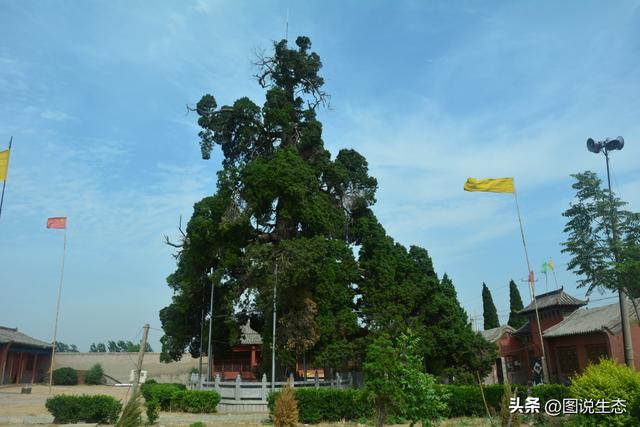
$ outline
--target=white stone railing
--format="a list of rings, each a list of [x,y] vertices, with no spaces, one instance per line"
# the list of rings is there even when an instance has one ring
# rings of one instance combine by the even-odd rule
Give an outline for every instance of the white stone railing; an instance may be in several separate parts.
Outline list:
[[[267,380],[266,374],[263,374],[261,381],[243,381],[239,374],[234,381],[221,381],[219,374],[216,374],[214,381],[198,380],[198,374],[192,374],[190,380],[190,384],[193,389],[208,390],[216,390],[221,396],[221,403],[257,403],[266,404],[268,395],[272,390],[279,391],[287,385],[297,388],[303,387],[314,388],[326,387],[345,388],[353,387],[353,378],[350,373],[342,374],[337,373],[334,379],[330,380],[320,380],[317,375],[313,378],[309,378],[305,381],[294,381],[292,373],[289,377],[288,381],[277,381],[273,384]]]

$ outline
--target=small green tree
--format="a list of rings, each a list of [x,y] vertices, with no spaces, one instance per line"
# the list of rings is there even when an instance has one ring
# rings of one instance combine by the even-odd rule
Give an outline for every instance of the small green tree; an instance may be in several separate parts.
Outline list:
[[[602,188],[602,181],[591,171],[570,175],[577,180],[571,187],[576,191],[575,199],[563,214],[567,221],[564,231],[568,236],[562,252],[572,255],[567,268],[579,276],[578,287],[587,287],[587,294],[591,293],[595,288],[612,290],[627,289],[632,294],[638,294],[637,273],[640,260],[640,214],[622,209],[627,204],[606,189]]]
[[[483,307],[484,329],[486,330],[499,327],[500,326],[496,307],[495,307],[490,290],[488,288],[485,283],[483,283],[482,292]]]
[[[87,372],[85,376],[85,383],[91,385],[98,385],[102,383],[102,379],[104,374],[103,368],[102,368],[101,364],[97,363],[92,366]]]
[[[391,413],[406,417],[410,421],[412,426],[419,421],[424,425],[429,425],[440,416],[446,409],[446,403],[447,396],[436,392],[434,378],[423,371],[424,361],[418,350],[420,345],[419,338],[410,331],[403,333],[394,341],[387,333],[381,333],[369,346],[364,367],[366,382],[366,387],[374,403],[376,426],[383,426],[387,417]]]
[[[524,308],[522,300],[520,293],[516,284],[513,280],[510,280],[509,285],[510,308],[510,312],[509,316],[508,325],[516,329],[518,329],[525,324],[527,320],[525,316],[516,313]]]

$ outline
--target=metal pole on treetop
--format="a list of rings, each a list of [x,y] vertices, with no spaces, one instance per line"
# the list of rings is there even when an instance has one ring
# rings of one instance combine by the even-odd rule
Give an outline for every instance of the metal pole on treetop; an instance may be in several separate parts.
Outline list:
[[[273,292],[273,315],[272,338],[272,352],[271,375],[271,388],[272,392],[275,391],[275,353],[276,331],[276,297],[278,274],[278,263],[276,258],[275,269],[275,278]]]
[[[49,394],[51,394],[52,386],[52,377],[54,368],[57,340],[57,328],[58,324],[60,303],[61,297],[61,293],[63,285],[64,269],[66,252],[67,232],[66,223],[65,225],[62,263],[60,280],[57,299],[56,314],[54,328],[54,332],[52,354],[49,376]]]
[[[543,381],[548,382],[549,380],[544,342],[541,328],[537,303],[534,285],[534,274],[531,269],[525,237],[519,207],[517,196],[517,193],[514,185],[514,197],[516,205],[518,218],[527,266],[528,268],[528,279],[531,296],[535,311],[537,327],[541,344],[542,362],[543,374],[544,378]]]
[[[1,216],[3,204],[4,196],[6,185],[7,176],[6,175],[3,181],[3,183],[2,194],[0,198],[0,216]],[[10,139],[9,146],[8,150],[10,155],[13,137],[11,135]],[[7,173],[8,171],[8,158],[7,160]]]
[[[208,361],[207,380],[211,382],[212,376],[212,372],[213,368],[212,363],[212,334],[213,312],[213,303],[214,291],[213,270],[213,266],[211,269],[211,280],[210,303],[210,311],[211,309],[210,318],[209,330],[208,341]]]

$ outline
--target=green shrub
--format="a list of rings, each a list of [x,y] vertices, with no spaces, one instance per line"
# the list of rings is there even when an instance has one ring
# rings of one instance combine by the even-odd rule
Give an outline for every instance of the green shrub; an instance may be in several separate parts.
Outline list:
[[[367,393],[363,390],[351,389],[313,388],[299,388],[294,390],[294,396],[297,402],[299,417],[299,422],[307,424],[343,420],[358,420],[371,417],[373,413],[373,408],[371,403],[368,399]],[[268,394],[268,407],[271,414],[274,414],[275,404],[279,392]]]
[[[163,411],[169,411],[171,408],[171,398],[174,392],[186,390],[186,387],[182,384],[160,384],[147,382],[141,385],[140,390],[146,401],[156,400]]]
[[[90,368],[87,372],[85,376],[85,383],[91,385],[97,385],[101,384],[104,372],[102,366],[98,363]]]
[[[191,423],[189,427],[206,427],[206,424],[202,422],[198,421],[200,422],[197,422]]]
[[[53,385],[77,385],[78,381],[78,377],[77,372],[75,369],[68,367],[63,367],[53,371]]]
[[[157,400],[149,400],[151,401],[146,401],[146,407],[147,423],[151,425],[151,424],[155,424],[157,420],[159,417],[159,412],[160,406]]]
[[[154,379],[147,379],[144,384],[157,384],[157,381]]]
[[[441,393],[450,395],[446,402],[449,408],[445,412],[446,417],[450,418],[459,417],[482,417],[486,416],[486,411],[479,386],[475,385],[439,385],[438,387]],[[492,414],[498,414],[501,408],[504,391],[504,386],[499,384],[482,386],[488,406]]]
[[[212,413],[216,412],[216,408],[221,399],[220,394],[214,391],[192,390],[184,390],[180,391],[176,391],[172,394],[171,401],[171,407],[173,410],[192,413]]]
[[[603,359],[597,364],[592,364],[588,366],[584,373],[573,378],[570,388],[571,397],[579,399],[591,399],[594,403],[601,399],[610,402],[618,399],[625,400],[627,405],[627,410],[626,414],[616,415],[602,414],[581,416],[582,425],[589,426],[638,426],[640,422],[640,416],[637,409],[640,405],[640,373],[609,359]]]
[[[121,403],[111,396],[101,395],[95,395],[91,396],[87,395],[78,396],[64,395],[59,395],[47,400],[45,405],[48,410],[54,417],[54,423],[78,423],[80,422],[93,423],[114,424],[122,408]]]
[[[545,403],[549,400],[555,399],[561,402],[564,399],[570,397],[570,391],[569,387],[559,384],[544,384],[532,387],[531,391],[531,395],[540,399],[541,408],[543,408]]]

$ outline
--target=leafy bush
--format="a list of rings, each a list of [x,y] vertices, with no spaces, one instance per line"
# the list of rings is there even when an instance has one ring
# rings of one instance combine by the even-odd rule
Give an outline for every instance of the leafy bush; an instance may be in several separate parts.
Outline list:
[[[220,394],[214,391],[192,390],[184,390],[180,391],[176,391],[172,394],[171,401],[171,407],[173,410],[192,413],[212,413],[216,412],[216,408],[221,398]]]
[[[77,372],[75,369],[68,367],[63,367],[53,371],[53,383],[56,385],[77,385],[78,381],[78,377]]]
[[[531,391],[531,395],[540,399],[541,409],[544,405],[548,400],[554,399],[558,400],[562,402],[563,399],[571,397],[569,387],[559,384],[544,384],[532,387]]]
[[[367,393],[363,390],[351,389],[315,388],[299,388],[293,390],[293,394],[297,403],[299,422],[307,424],[311,423],[328,422],[342,420],[358,420],[371,417],[373,413],[373,408],[371,403],[368,399]],[[268,394],[268,406],[271,414],[274,414],[275,404],[280,392]]]
[[[195,423],[191,423],[189,427],[206,427],[206,424],[202,422],[193,422]]]
[[[98,363],[90,368],[87,372],[85,376],[85,383],[91,385],[97,385],[101,384],[104,372],[102,366]]]
[[[101,395],[95,395],[91,396],[87,395],[78,396],[64,395],[59,395],[47,400],[45,405],[48,410],[54,417],[54,423],[77,423],[81,422],[94,423],[114,424],[122,408],[121,403],[111,396]]]
[[[149,401],[146,401],[146,407],[147,423],[151,425],[151,424],[155,424],[157,420],[159,417],[159,410],[160,406],[157,400],[153,400]]]
[[[140,390],[146,401],[156,400],[163,411],[169,411],[171,408],[171,400],[173,393],[187,389],[183,384],[160,384],[147,382],[141,385]]]
[[[273,415],[274,427],[296,427],[298,423],[298,416],[299,416],[296,399],[295,401],[293,390],[289,387],[285,387],[285,389],[281,392],[276,400]]]
[[[154,379],[148,379],[143,383],[146,384],[157,384],[157,381]]]
[[[579,399],[592,399],[594,403],[601,399],[612,402],[618,399],[627,401],[627,413],[619,415],[599,414],[580,417],[582,425],[589,426],[635,426],[640,425],[640,415],[638,411],[640,404],[640,374],[626,366],[609,359],[601,359],[599,363],[589,365],[584,373],[573,378],[570,388],[571,397]]]

